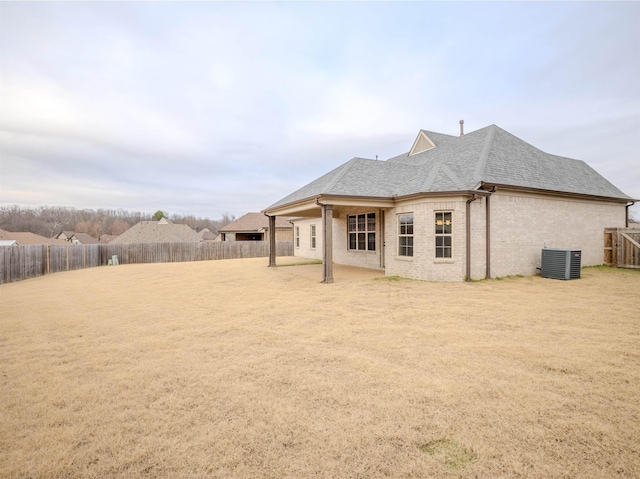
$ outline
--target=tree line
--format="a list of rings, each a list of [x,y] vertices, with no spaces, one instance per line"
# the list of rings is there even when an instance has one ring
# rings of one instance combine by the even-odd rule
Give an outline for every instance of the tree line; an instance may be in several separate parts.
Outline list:
[[[80,209],[56,206],[23,207],[15,205],[0,207],[0,229],[13,232],[30,232],[47,237],[54,237],[63,231],[72,231],[78,233],[86,233],[97,239],[104,234],[113,235],[119,235],[140,221],[147,221],[158,218],[159,211],[152,215],[144,212],[134,212],[121,209]],[[207,228],[214,234],[218,234],[218,230],[236,219],[235,216],[225,213],[217,220],[190,215],[170,215],[162,214],[176,224],[186,224],[197,231]]]

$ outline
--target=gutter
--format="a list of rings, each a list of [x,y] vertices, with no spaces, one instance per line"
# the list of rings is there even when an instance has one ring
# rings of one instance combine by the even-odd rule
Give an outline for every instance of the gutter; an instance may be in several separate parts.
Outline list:
[[[512,190],[532,193],[536,194],[556,196],[604,201],[603,200],[615,202],[627,202],[632,201],[636,202],[640,200],[628,197],[616,197],[578,193],[556,190],[549,190],[515,185],[503,184],[488,182],[481,182],[479,186],[481,188],[497,188],[499,187],[504,190]]]
[[[326,194],[310,196],[274,207],[271,206],[261,212],[266,215],[273,214],[279,210],[286,209],[302,205],[314,201],[316,205],[321,206],[318,200],[321,198],[334,202],[342,200],[371,201],[384,202],[389,202],[383,207],[395,207],[398,201],[410,200],[415,198],[424,197],[461,196],[476,194],[480,196],[485,196],[491,193],[480,190],[451,190],[449,191],[427,192],[421,192],[398,196],[365,196],[343,195],[336,195]]]

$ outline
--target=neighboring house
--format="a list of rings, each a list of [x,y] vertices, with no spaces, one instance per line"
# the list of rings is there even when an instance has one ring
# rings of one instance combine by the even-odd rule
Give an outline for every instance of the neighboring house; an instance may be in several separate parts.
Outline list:
[[[268,240],[269,222],[269,218],[262,213],[250,212],[241,217],[220,229],[221,237],[221,241],[264,241]],[[276,241],[292,241],[292,225],[288,218],[278,217],[275,223],[275,237]]]
[[[84,233],[77,233],[70,231],[64,231],[55,237],[58,239],[64,240],[71,243],[76,244],[98,244],[101,242],[88,234]]]
[[[132,227],[111,241],[110,244],[141,243],[166,243],[189,242],[201,242],[202,240],[194,230],[185,224],[175,224],[163,217],[160,221],[142,221]]]
[[[200,239],[204,240],[205,241],[215,241],[217,237],[216,235],[211,232],[208,228],[203,229],[197,233]]]
[[[0,247],[5,246],[12,246],[17,245],[17,241],[15,240],[10,240],[0,239]]]
[[[53,238],[49,238],[28,232],[11,232],[0,229],[0,240],[4,240],[15,241],[19,245],[53,244],[66,244],[66,241]]]
[[[100,242],[92,236],[86,233],[77,233],[73,231],[64,231],[55,238],[62,240],[75,244],[99,244]]]
[[[54,238],[66,241],[71,241],[72,236],[73,238],[74,232],[72,231],[63,231],[59,234]]]
[[[112,235],[104,234],[100,236],[99,241],[102,243],[109,243],[114,239],[118,237],[120,235]]]
[[[355,158],[273,204],[263,212],[270,216],[298,216],[294,223],[294,255],[323,259],[323,282],[333,282],[332,263],[384,270],[385,274],[432,281],[458,281],[515,275],[535,275],[540,264],[542,248],[576,248],[582,251],[582,266],[604,263],[604,227],[623,227],[627,224],[628,206],[635,202],[584,162],[545,153],[493,124],[468,134],[463,133],[459,137],[421,130],[408,152],[383,161]],[[275,266],[275,252],[272,248],[268,265]]]
[[[99,240],[85,233],[75,233],[71,239],[71,242],[75,244],[100,244]]]

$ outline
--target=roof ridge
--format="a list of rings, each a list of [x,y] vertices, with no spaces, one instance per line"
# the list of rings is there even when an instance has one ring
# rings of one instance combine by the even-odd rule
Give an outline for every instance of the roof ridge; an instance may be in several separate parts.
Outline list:
[[[496,129],[500,127],[494,124],[488,126],[489,130],[479,157],[479,160],[474,173],[473,180],[477,182],[481,181],[487,162],[488,157],[495,135]]]
[[[344,164],[339,167],[340,170],[336,176],[326,185],[325,189],[327,192],[331,190],[346,173],[351,167],[359,158],[355,157],[348,161]]]
[[[456,186],[462,190],[465,190],[464,185],[457,175],[456,175],[454,171],[445,164],[444,163],[441,165],[441,169],[449,178]]]

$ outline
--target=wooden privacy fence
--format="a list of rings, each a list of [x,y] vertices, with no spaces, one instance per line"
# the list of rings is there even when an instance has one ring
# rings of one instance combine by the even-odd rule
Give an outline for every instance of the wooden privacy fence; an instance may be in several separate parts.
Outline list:
[[[81,269],[98,266],[108,265],[113,256],[117,256],[119,264],[127,264],[198,261],[262,257],[269,256],[269,243],[265,241],[226,241],[222,242],[179,243],[158,243],[67,245],[54,244],[48,245],[17,245],[0,247],[0,284],[22,280],[51,273]],[[276,245],[276,256],[293,256],[293,242],[278,241]]]
[[[604,234],[604,262],[608,265],[625,268],[635,268],[640,269],[640,228],[606,228]]]

